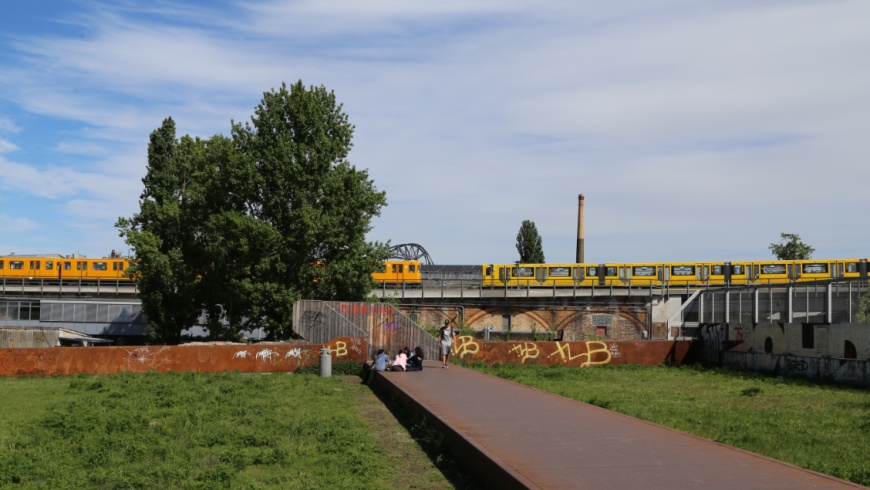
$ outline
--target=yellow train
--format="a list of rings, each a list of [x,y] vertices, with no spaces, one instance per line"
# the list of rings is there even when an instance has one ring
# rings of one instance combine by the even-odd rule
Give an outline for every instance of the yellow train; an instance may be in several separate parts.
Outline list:
[[[76,256],[50,255],[19,255],[0,256],[0,278],[25,279],[82,280],[127,280],[125,273],[130,264],[129,260],[113,253],[111,257],[105,258],[93,259]]]
[[[482,287],[552,287],[647,286],[724,285],[752,285],[818,281],[837,279],[867,279],[867,259],[813,259],[809,260],[780,260],[729,262],[629,263],[579,264],[499,264],[483,265],[482,272]]]
[[[579,264],[485,264],[475,269],[480,272],[469,276],[467,266],[456,266],[461,272],[463,281],[478,280],[483,288],[606,287],[712,285],[753,285],[819,281],[838,279],[868,279],[868,259],[860,259],[830,259],[721,262],[666,262]],[[0,256],[0,279],[101,280],[130,280],[125,272],[131,265],[130,259],[113,253],[108,257],[100,258],[54,255],[18,255]],[[444,270],[452,266],[441,266],[437,274],[427,274],[426,266],[415,260],[387,260],[379,271],[373,272],[373,277],[379,284],[395,286],[402,285],[417,286],[425,279],[452,279]]]
[[[130,280],[125,272],[131,265],[130,259],[114,252],[107,258],[88,258],[77,256],[49,255],[16,255],[0,256],[0,279],[15,279],[74,280],[94,281],[99,280]],[[383,268],[372,274],[376,281],[385,284],[417,284],[421,283],[420,261],[391,260],[385,262]]]

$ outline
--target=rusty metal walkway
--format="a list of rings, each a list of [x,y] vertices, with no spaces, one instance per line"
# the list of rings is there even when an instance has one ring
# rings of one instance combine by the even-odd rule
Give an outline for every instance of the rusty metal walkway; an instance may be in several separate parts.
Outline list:
[[[864,487],[755,454],[542,391],[457,366],[442,369],[440,363],[427,361],[421,372],[377,372],[371,387],[388,394],[443,433],[445,441],[458,460],[488,488],[582,489],[839,489]]]

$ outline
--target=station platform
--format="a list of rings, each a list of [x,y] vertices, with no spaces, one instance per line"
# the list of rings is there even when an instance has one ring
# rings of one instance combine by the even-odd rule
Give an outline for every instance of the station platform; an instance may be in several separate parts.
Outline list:
[[[864,487],[746,451],[610,411],[454,365],[443,370],[440,362],[426,361],[421,372],[376,372],[371,381],[372,388],[394,399],[443,435],[445,444],[458,461],[486,487],[496,489],[729,489],[851,489]]]

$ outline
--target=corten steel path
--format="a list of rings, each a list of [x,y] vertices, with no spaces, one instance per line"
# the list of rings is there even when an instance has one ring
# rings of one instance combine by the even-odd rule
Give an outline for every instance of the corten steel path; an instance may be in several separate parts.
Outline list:
[[[392,396],[442,431],[450,449],[468,470],[476,474],[481,482],[491,488],[578,489],[837,489],[864,487],[755,454],[498,378],[453,365],[444,370],[438,362],[427,361],[421,372],[377,372],[372,387]]]

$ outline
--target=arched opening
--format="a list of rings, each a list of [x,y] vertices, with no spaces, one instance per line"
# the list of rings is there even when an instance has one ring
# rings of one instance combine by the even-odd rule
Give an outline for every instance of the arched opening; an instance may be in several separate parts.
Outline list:
[[[857,359],[857,350],[855,344],[850,341],[846,340],[844,344],[844,358],[849,359]]]
[[[766,337],[765,341],[764,342],[764,352],[769,354],[773,352],[773,343],[771,337]]]

